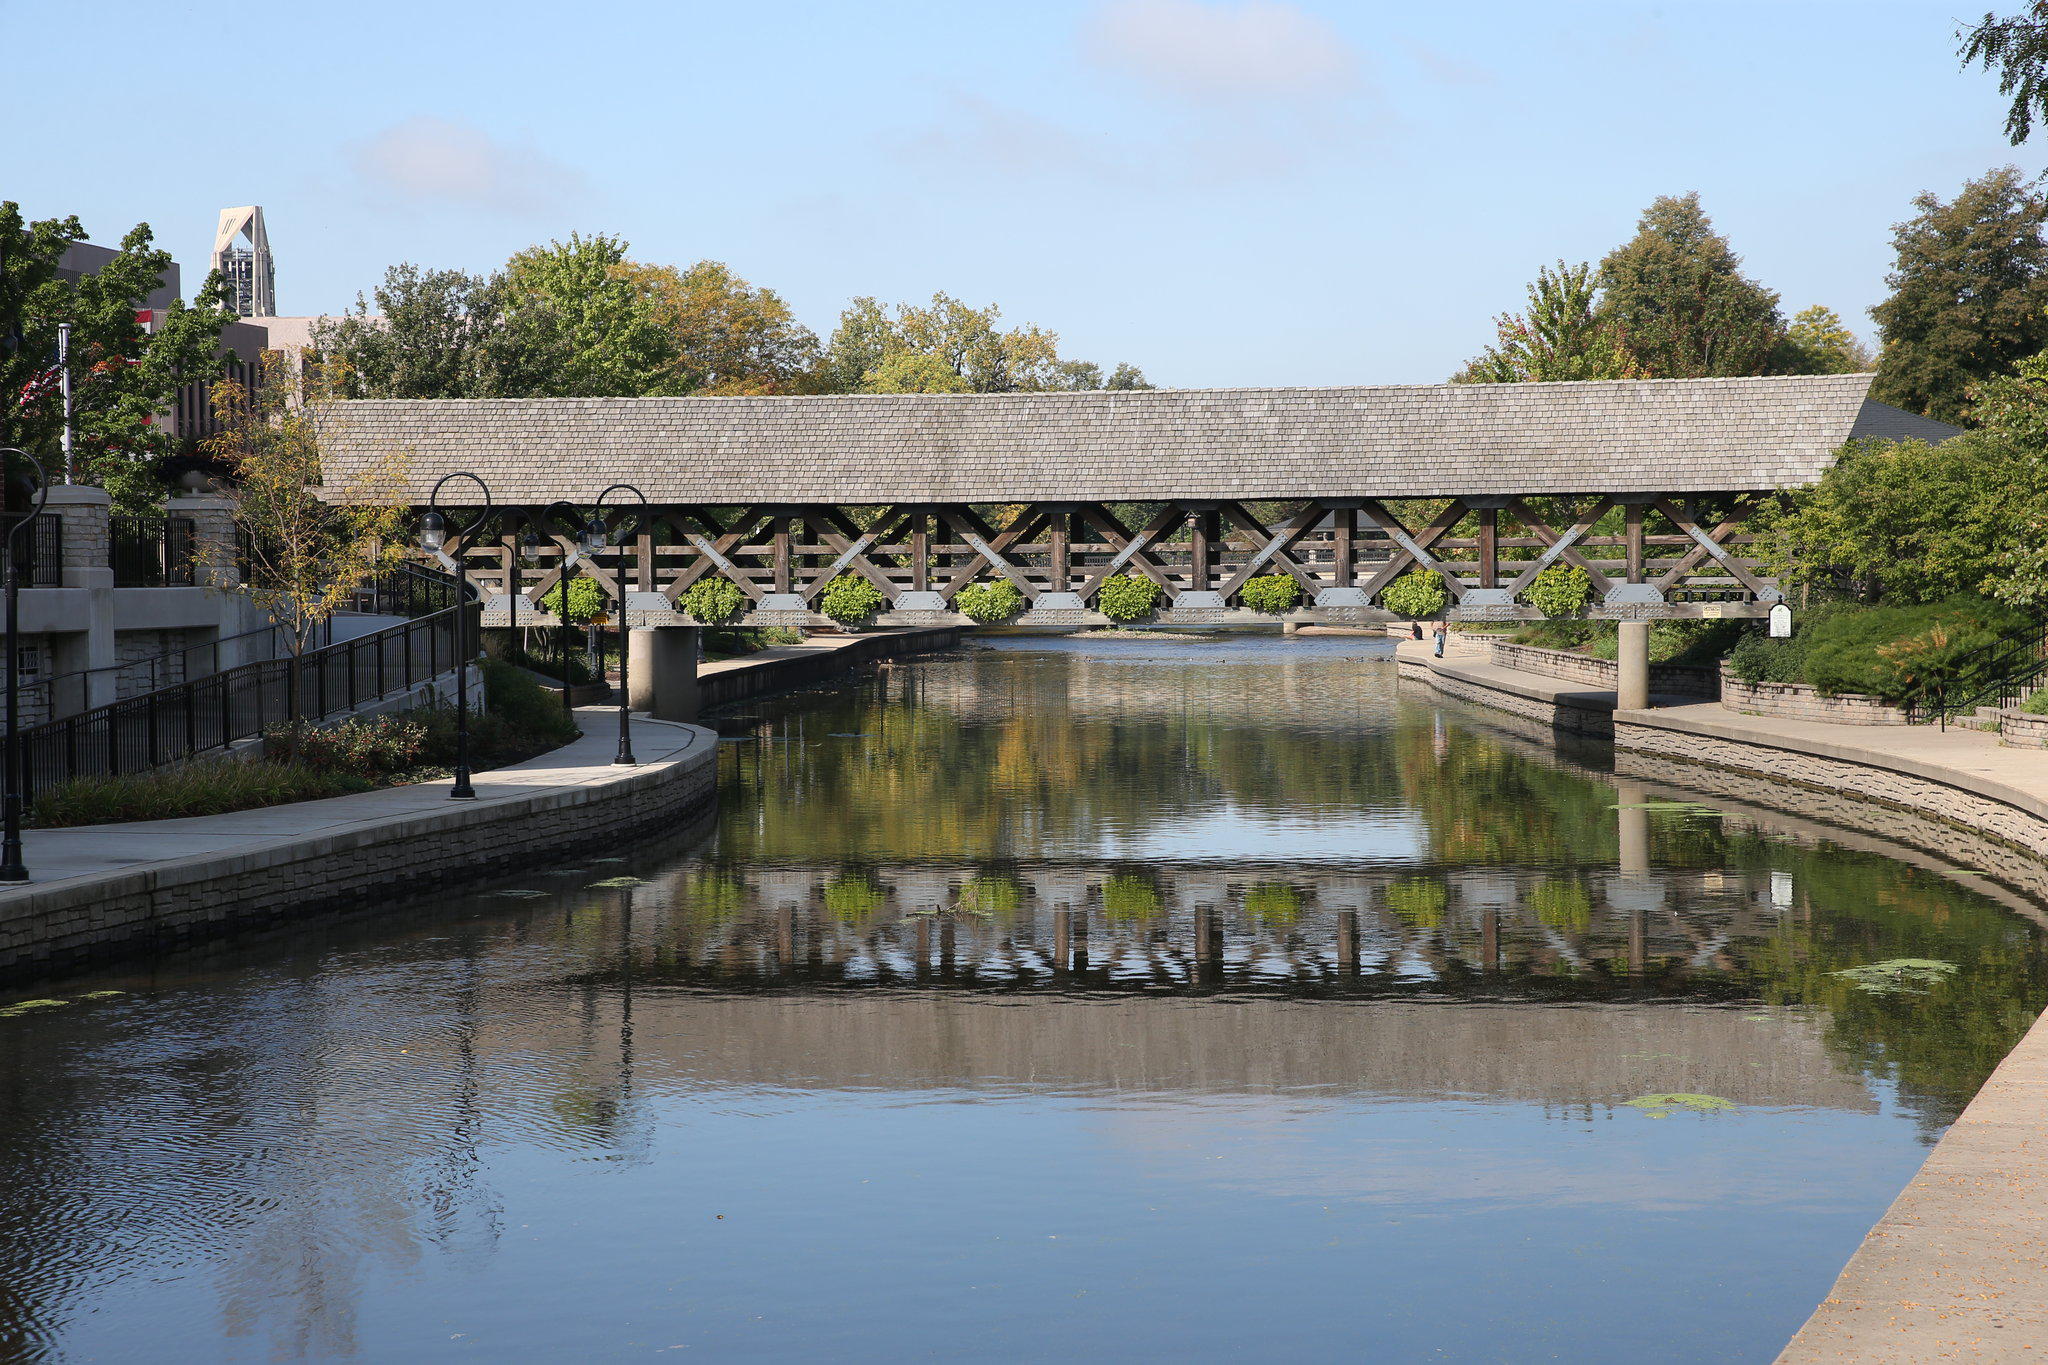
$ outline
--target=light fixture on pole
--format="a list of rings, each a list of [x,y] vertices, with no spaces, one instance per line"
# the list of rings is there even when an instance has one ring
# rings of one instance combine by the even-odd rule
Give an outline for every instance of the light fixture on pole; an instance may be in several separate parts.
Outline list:
[[[31,880],[24,861],[21,828],[23,812],[23,760],[18,691],[19,659],[19,557],[16,539],[25,527],[31,527],[46,505],[47,481],[42,465],[24,450],[9,448],[0,451],[9,495],[15,492],[12,463],[18,457],[33,469],[33,505],[26,514],[12,519],[5,534],[5,748],[4,800],[0,804],[0,884],[22,884]]]
[[[489,488],[478,475],[458,470],[439,479],[430,493],[429,507],[420,524],[420,546],[428,553],[451,563],[456,581],[457,745],[453,787],[449,793],[450,799],[474,799],[476,795],[471,780],[469,745],[469,663],[476,646],[470,632],[469,591],[463,553],[448,555],[444,549],[450,529],[448,517],[440,510],[439,499],[443,487],[452,480],[465,479],[474,482],[483,495],[483,507],[464,529],[472,534],[489,521],[494,511]]]
[[[618,605],[619,679],[618,713],[619,739],[615,764],[633,764],[637,762],[631,749],[630,730],[630,677],[629,673],[630,625],[628,606],[627,570],[623,560],[616,568],[616,596]],[[595,542],[586,552],[592,554],[604,548],[611,540],[609,528],[603,520],[606,499],[615,493],[629,493],[639,500],[638,511],[623,509],[626,519],[618,539],[622,546],[634,537],[644,520],[650,503],[640,489],[628,483],[615,483],[598,494],[591,520],[585,529],[585,537]]]

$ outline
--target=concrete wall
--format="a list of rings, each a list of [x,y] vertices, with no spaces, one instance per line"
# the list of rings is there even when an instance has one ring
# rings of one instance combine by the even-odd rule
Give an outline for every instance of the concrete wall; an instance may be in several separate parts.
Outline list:
[[[1754,715],[1852,725],[1907,725],[1906,712],[1875,697],[1859,694],[1824,695],[1807,685],[1774,683],[1747,683],[1723,669],[1721,676],[1721,701],[1728,709]]]
[[[698,668],[699,706],[706,709],[818,683],[845,671],[852,664],[952,648],[958,644],[968,628],[953,626],[895,631],[854,637],[832,649],[808,648],[770,649],[753,656]]]
[[[699,742],[672,759],[623,770],[608,780],[480,804],[450,802],[429,814],[376,818],[248,851],[198,855],[149,870],[83,877],[0,895],[0,979],[42,976],[104,960],[153,952],[272,921],[357,906],[387,903],[443,885],[485,878],[657,829],[667,830],[710,809],[716,790],[716,745],[710,731],[698,731]]]

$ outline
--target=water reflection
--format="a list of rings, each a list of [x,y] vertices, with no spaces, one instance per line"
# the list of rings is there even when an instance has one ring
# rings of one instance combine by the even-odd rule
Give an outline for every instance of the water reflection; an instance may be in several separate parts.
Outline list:
[[[1200,1360],[1371,1348],[1383,1358],[1768,1359],[2042,1000],[2046,965],[2029,905],[1867,840],[1641,776],[1618,777],[1397,690],[1384,663],[1356,644],[1110,644],[972,651],[762,707],[729,725],[727,803],[716,833],[480,888],[468,899],[176,959],[153,973],[64,985],[65,1007],[0,1020],[0,1359],[617,1359],[674,1349],[769,1358],[1130,1354]],[[1956,965],[1922,994],[1869,993],[1839,971],[1906,956]],[[1651,1120],[1625,1101],[1668,1090],[1722,1096],[1734,1114]]]

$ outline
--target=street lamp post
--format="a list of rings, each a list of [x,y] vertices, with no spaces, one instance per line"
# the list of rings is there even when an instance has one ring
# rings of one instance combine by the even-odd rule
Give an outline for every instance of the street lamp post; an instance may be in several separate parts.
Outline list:
[[[629,672],[630,636],[628,570],[622,561],[617,570],[618,632],[620,656],[618,714],[619,738],[615,764],[628,765],[637,763],[631,748],[630,731],[630,681]],[[615,493],[629,493],[639,500],[638,511],[626,511],[619,540],[622,547],[638,528],[649,506],[647,498],[637,487],[626,483],[615,483],[598,494],[593,515],[587,531],[600,550],[611,538],[609,527],[603,520],[606,499]]]
[[[38,460],[21,449],[9,448],[0,451],[10,468],[15,457],[25,460],[34,471],[34,502],[30,511],[10,524],[5,535],[5,720],[6,724],[4,801],[0,801],[0,822],[4,822],[4,834],[0,834],[0,884],[22,884],[31,880],[24,861],[21,829],[23,810],[23,758],[18,696],[19,564],[16,541],[23,528],[32,526],[44,508],[47,492],[46,475]]]
[[[457,665],[458,677],[457,748],[451,799],[474,799],[476,795],[471,780],[469,744],[469,662],[473,644],[469,638],[468,586],[464,557],[460,552],[450,557],[443,552],[449,530],[448,518],[440,509],[438,500],[444,485],[453,480],[467,479],[475,483],[483,495],[483,509],[460,532],[473,533],[490,520],[494,510],[489,488],[478,475],[459,470],[438,479],[429,496],[429,510],[421,521],[420,544],[425,551],[453,561],[457,592]]]
[[[569,593],[577,562],[577,551],[566,550],[556,588],[560,601],[558,616],[558,647],[562,681],[561,698],[565,714],[573,711],[572,688],[567,661],[570,647]],[[567,513],[568,524],[580,535],[581,527],[577,509],[567,501],[558,500],[547,505],[530,519],[528,529],[521,543],[520,557],[530,568],[541,564],[542,539],[535,527],[544,525],[560,509]]]

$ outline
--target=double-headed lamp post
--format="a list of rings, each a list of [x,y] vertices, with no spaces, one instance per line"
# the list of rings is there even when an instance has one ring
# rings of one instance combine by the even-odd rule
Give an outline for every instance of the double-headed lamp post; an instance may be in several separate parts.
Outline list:
[[[629,671],[630,633],[628,577],[627,567],[622,561],[616,572],[619,622],[619,653],[620,657],[618,710],[619,740],[614,764],[633,764],[637,762],[631,749],[630,730],[630,678]],[[594,549],[601,549],[611,542],[612,533],[604,518],[607,499],[615,493],[628,493],[638,500],[638,509],[619,509],[625,514],[617,542],[622,546],[629,542],[644,518],[649,505],[643,492],[631,484],[615,483],[599,493],[595,501],[595,510],[585,532],[585,543],[595,541]]]
[[[582,529],[579,511],[566,501],[558,500],[548,505],[528,519],[528,527],[520,543],[519,558],[528,568],[537,568],[543,561],[543,552],[547,544],[540,531],[560,511],[579,539],[578,550],[565,551],[555,591],[559,594],[558,643],[562,683],[561,698],[565,713],[572,711],[572,685],[569,675],[568,657],[570,645],[569,594],[577,563]]]
[[[27,513],[13,519],[5,533],[5,724],[5,799],[0,801],[0,824],[4,824],[4,833],[0,833],[0,884],[22,884],[31,880],[24,861],[21,828],[23,809],[24,769],[18,695],[19,569],[17,538],[43,512],[47,491],[46,474],[38,461],[22,449],[8,448],[0,451],[8,478],[8,492],[14,492],[13,463],[18,457],[33,470],[33,505]]]
[[[483,506],[466,527],[456,527],[457,533],[472,534],[490,520],[494,509],[489,488],[478,475],[459,470],[438,479],[429,496],[429,510],[421,520],[420,545],[427,552],[453,562],[457,602],[457,669],[458,675],[457,748],[451,799],[474,799],[476,795],[471,780],[469,745],[469,663],[474,644],[469,637],[468,586],[464,554],[447,555],[444,549],[450,529],[448,515],[441,512],[439,498],[443,487],[452,480],[466,479],[476,484],[483,497]]]

